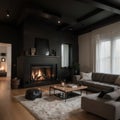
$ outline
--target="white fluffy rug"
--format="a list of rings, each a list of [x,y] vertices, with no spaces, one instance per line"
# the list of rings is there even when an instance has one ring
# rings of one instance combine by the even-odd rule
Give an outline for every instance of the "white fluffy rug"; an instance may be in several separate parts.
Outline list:
[[[70,112],[71,112],[78,109],[79,110],[81,106],[81,97],[79,96],[68,99],[67,100],[66,102],[53,95],[52,96],[46,95],[45,94],[42,98],[38,98],[32,101],[25,99],[24,95],[20,96],[16,96],[15,98],[24,106],[39,120],[67,120],[69,117]]]

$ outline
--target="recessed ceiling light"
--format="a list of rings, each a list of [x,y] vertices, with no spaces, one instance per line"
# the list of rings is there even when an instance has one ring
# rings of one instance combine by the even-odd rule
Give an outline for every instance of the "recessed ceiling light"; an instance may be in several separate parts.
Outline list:
[[[5,16],[10,17],[10,15],[8,14]]]
[[[10,16],[10,15],[9,11],[6,11],[6,17],[9,18]]]
[[[62,21],[58,20],[58,24],[62,23],[60,22]]]
[[[71,28],[70,26],[69,30],[73,30],[72,26]]]

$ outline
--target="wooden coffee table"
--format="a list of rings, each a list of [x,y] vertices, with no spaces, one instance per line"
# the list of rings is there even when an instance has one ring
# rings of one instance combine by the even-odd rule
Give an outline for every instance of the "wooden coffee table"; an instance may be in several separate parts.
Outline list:
[[[75,88],[74,88],[67,86],[67,83],[65,86],[57,85],[53,85],[49,87],[49,95],[51,95],[51,91],[53,90],[54,91],[54,95],[57,95],[57,93],[55,93],[56,90],[61,92],[64,93],[64,99],[66,103],[66,99],[69,97],[67,97],[69,93],[73,92],[74,91],[80,91],[80,94],[78,95],[82,95],[82,90],[88,89],[87,88],[87,86],[78,86]]]

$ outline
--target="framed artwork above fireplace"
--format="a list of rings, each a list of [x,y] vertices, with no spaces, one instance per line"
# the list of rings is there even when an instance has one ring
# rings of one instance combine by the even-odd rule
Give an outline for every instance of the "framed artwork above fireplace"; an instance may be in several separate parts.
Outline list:
[[[35,38],[35,45],[36,51],[36,55],[44,55],[48,54],[49,50],[49,40],[48,39],[40,38]]]

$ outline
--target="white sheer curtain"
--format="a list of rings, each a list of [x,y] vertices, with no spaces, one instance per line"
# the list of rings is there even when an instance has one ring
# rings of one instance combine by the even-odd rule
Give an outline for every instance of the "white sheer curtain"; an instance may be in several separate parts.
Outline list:
[[[112,48],[113,46],[112,51],[112,73],[120,74],[120,37],[116,37],[116,39],[115,37],[113,41],[113,45]]]
[[[110,39],[106,37],[101,35],[101,37],[98,33],[96,41],[96,72],[100,72],[109,73],[111,72],[111,58],[110,60],[111,56],[111,43]]]
[[[107,33],[99,34],[95,35],[96,49],[96,72],[112,73],[116,74],[120,74],[120,34],[116,34],[115,32],[115,34],[111,32]]]

